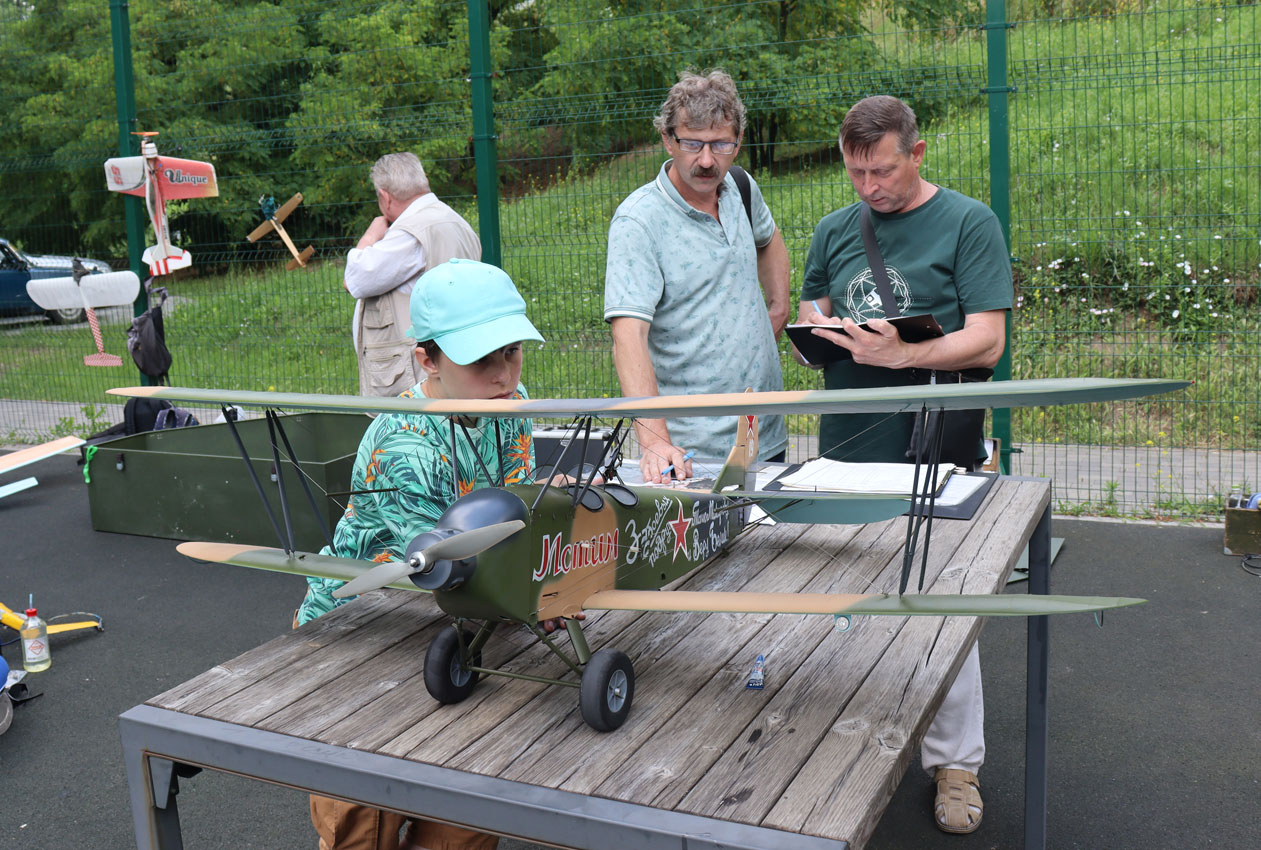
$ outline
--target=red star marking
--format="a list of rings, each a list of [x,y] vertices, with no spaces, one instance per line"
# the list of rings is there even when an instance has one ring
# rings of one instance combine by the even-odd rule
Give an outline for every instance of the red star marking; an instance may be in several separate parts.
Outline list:
[[[692,522],[691,518],[684,519],[683,514],[683,505],[681,501],[679,504],[679,517],[676,521],[671,521],[667,523],[673,530],[675,534],[675,545],[672,560],[677,559],[677,554],[680,549],[683,550],[685,557],[689,557],[686,542],[686,535],[688,528]]]

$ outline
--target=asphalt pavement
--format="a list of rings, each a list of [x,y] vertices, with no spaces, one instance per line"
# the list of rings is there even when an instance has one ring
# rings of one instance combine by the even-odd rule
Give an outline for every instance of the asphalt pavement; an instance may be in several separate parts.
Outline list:
[[[1056,520],[1052,533],[1066,540],[1051,574],[1055,592],[1143,596],[1150,604],[1109,614],[1100,630],[1087,615],[1055,618],[1051,625],[1049,846],[1054,848],[1261,847],[1261,669],[1260,580],[1242,571],[1238,558],[1222,555],[1222,529]],[[0,501],[0,602],[19,609],[33,592],[42,615],[90,611],[104,618],[105,631],[52,637],[52,668],[27,680],[41,696],[17,707],[12,727],[0,737],[0,844],[13,848],[135,847],[117,727],[121,712],[286,630],[304,587],[294,577],[194,563],[178,555],[169,540],[92,531],[87,488],[71,456],[62,456],[5,476],[0,484],[35,474],[40,485]],[[1024,620],[999,618],[986,624],[981,642],[986,697],[988,760],[980,775],[985,804],[984,824],[970,837],[947,836],[930,824],[931,782],[915,763],[898,788],[868,848],[979,850],[1022,847],[1025,665]],[[183,781],[179,802],[186,848],[316,848],[303,793],[208,771]],[[21,664],[17,642],[2,647],[11,666]],[[534,847],[505,839],[504,850]]]

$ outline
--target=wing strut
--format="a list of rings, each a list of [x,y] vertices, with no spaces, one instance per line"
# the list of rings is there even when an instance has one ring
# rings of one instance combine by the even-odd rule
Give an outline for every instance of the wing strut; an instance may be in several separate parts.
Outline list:
[[[913,491],[907,526],[903,563],[899,585],[899,595],[906,592],[918,544],[920,527],[926,524],[921,561],[918,589],[922,592],[925,578],[938,480],[938,467],[943,445],[944,429],[942,419],[945,411],[935,410],[937,427],[932,429],[929,409],[924,404],[919,412],[922,425],[915,449],[915,467],[913,477]],[[926,452],[929,469],[924,470],[923,487],[920,486],[920,476]]]
[[[268,408],[265,413],[268,429],[269,439],[282,513],[285,526],[286,537],[284,544],[287,554],[297,550],[294,538],[293,525],[287,497],[276,434],[275,412]]]
[[[563,464],[576,441],[571,439],[563,448],[559,457],[553,467],[553,471],[564,468]],[[551,481],[550,477],[544,483],[531,506],[531,512],[537,509],[545,494],[551,488]],[[573,429],[581,428],[584,424],[589,430],[593,417],[589,416],[575,416],[569,427]]]
[[[274,511],[250,460],[249,456],[237,429],[235,420],[230,414],[225,404],[221,409],[249,474],[279,541],[285,546],[286,542],[276,518]],[[293,550],[286,548],[286,554],[291,555]]]
[[[333,538],[320,511],[308,482],[308,476],[301,471],[300,463],[275,410],[270,411],[274,420],[276,429],[280,436],[286,452],[298,480],[302,487],[311,508],[330,548],[334,548]]]

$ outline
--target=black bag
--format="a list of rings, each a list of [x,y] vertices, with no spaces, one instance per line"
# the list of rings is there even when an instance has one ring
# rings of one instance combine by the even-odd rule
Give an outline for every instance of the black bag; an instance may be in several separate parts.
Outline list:
[[[984,459],[982,444],[986,409],[928,411],[926,426],[922,410],[916,413],[910,441],[904,456],[915,461],[920,445],[924,446],[925,458],[931,450],[939,429],[944,429],[940,461],[970,470],[976,470]],[[936,383],[954,383],[983,382],[992,377],[993,369],[976,368],[957,371],[935,371]],[[911,370],[918,384],[929,384],[934,375],[933,370]]]
[[[128,334],[128,348],[137,367],[141,373],[157,381],[159,385],[165,384],[172,361],[172,357],[165,343],[162,307],[167,297],[167,290],[163,287],[152,289],[146,283],[146,288],[152,298],[157,297],[159,302],[134,319]]]

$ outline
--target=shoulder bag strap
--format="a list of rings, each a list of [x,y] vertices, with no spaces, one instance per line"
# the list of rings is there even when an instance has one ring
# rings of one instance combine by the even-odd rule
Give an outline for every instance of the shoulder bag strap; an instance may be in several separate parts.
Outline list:
[[[860,228],[867,257],[877,292],[881,300],[885,318],[892,318],[901,316],[875,235],[871,219],[869,206],[863,202],[860,211]]]
[[[751,206],[751,189],[750,180],[747,172],[742,168],[738,166],[732,165],[729,169],[736,183],[739,190],[745,211],[751,227],[753,226],[753,216]]]

